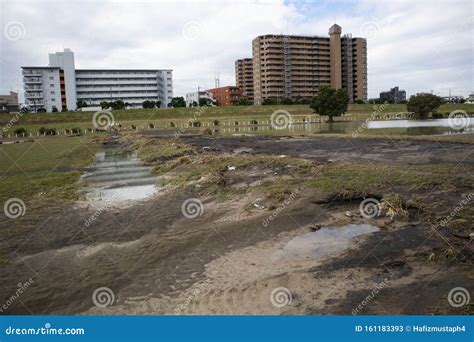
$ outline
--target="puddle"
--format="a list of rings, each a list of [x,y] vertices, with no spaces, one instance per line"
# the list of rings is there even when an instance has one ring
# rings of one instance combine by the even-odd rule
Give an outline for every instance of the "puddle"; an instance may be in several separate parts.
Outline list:
[[[296,237],[287,243],[285,247],[272,255],[274,260],[294,261],[312,259],[319,259],[342,252],[350,246],[351,242],[355,237],[379,231],[379,228],[366,224],[350,224],[339,228],[332,228],[324,227],[317,231],[304,234]]]
[[[449,127],[454,124],[451,119],[433,119],[429,120],[399,120],[377,121],[371,121],[367,124],[369,129],[385,128],[400,128],[423,127]],[[465,119],[468,120],[464,126],[467,127],[473,126],[474,122],[470,118]]]
[[[471,117],[463,129],[454,129],[449,126],[449,119],[419,120],[397,120],[375,121],[369,121],[368,126],[365,121],[348,121],[329,123],[325,122],[321,123],[302,123],[292,124],[284,129],[276,129],[269,125],[264,125],[240,127],[223,127],[219,129],[219,133],[235,135],[240,136],[262,134],[275,134],[288,135],[301,133],[316,134],[352,134],[360,130],[367,125],[367,129],[363,129],[364,134],[381,134],[414,135],[468,134],[474,132],[474,121]]]
[[[151,174],[151,168],[144,166],[135,153],[131,151],[124,151],[117,148],[108,148],[95,154],[95,163],[88,168],[88,172],[81,176],[81,181],[87,184],[87,193],[86,197],[89,203],[94,204],[101,204],[105,203],[107,206],[120,205],[134,201],[145,199],[159,191],[159,189],[156,185],[157,178]]]

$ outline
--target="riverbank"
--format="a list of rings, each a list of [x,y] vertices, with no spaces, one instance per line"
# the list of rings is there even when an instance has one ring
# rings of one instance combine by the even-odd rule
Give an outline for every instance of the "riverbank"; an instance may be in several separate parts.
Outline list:
[[[71,202],[64,202],[57,211],[29,211],[18,221],[1,221],[3,232],[27,225],[34,228],[15,235],[2,236],[6,252],[0,272],[5,288],[3,302],[15,292],[18,279],[31,279],[35,281],[22,296],[8,308],[8,313],[95,314],[351,314],[353,309],[358,314],[465,314],[470,307],[454,308],[447,300],[449,289],[458,286],[472,290],[472,226],[473,210],[471,205],[474,164],[472,153],[465,144],[334,137],[235,137],[184,135],[177,139],[141,134],[121,135],[119,142],[123,147],[134,151],[159,179],[161,189],[155,196],[127,208],[101,211],[92,224],[86,225],[85,220],[98,212],[96,207],[78,206]],[[369,224],[380,230],[356,237],[342,250],[316,257],[283,259],[275,258],[296,238],[308,233]],[[104,286],[113,291],[114,299],[106,308],[94,305],[93,292]],[[360,209],[363,201],[369,199],[380,204],[373,217]],[[282,305],[271,296],[282,289],[284,300]],[[366,297],[380,287],[375,296],[360,308]],[[191,199],[194,210],[185,209]]]

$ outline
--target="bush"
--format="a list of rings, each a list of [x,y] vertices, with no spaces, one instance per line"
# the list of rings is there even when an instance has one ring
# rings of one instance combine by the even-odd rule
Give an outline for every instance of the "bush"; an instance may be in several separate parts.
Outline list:
[[[192,127],[201,127],[201,122],[197,121],[193,121],[195,122],[192,122]]]
[[[148,126],[150,129],[154,129],[155,127],[156,126],[152,123],[149,123]]]
[[[14,133],[18,135],[23,135],[23,133],[26,137],[27,133],[27,131],[24,127],[20,127],[16,129],[15,129]]]
[[[220,121],[216,119],[213,121],[214,126],[218,126],[220,123]]]
[[[174,122],[170,122],[170,127],[175,128],[173,127],[177,127],[176,126]]]
[[[131,129],[136,130],[137,126],[136,128],[136,125],[132,124],[131,127]]]
[[[48,128],[42,127],[37,131],[42,135],[56,135],[57,133],[56,129],[54,128]]]
[[[439,119],[444,117],[444,114],[442,113],[435,112],[433,113],[432,114],[432,118]]]

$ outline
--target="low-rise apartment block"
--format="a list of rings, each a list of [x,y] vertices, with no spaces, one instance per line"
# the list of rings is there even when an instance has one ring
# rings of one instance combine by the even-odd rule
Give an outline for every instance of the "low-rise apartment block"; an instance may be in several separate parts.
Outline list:
[[[230,106],[234,104],[241,99],[241,92],[239,88],[235,86],[226,86],[222,87],[210,89],[206,90],[211,93],[216,102],[217,106]]]
[[[34,111],[43,108],[50,112],[55,108],[59,111],[76,110],[78,101],[85,102],[87,106],[99,106],[102,101],[112,101],[121,100],[136,108],[140,108],[145,100],[160,101],[162,107],[167,107],[173,96],[173,89],[172,70],[150,69],[75,69],[74,55],[71,50],[65,48],[64,52],[59,52],[49,55],[49,66],[23,66],[23,79],[25,94],[25,104]]]

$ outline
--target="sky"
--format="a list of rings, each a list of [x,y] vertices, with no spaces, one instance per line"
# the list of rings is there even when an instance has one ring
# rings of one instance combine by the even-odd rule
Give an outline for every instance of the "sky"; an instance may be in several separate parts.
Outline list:
[[[351,33],[355,37],[366,37],[368,45],[368,80],[369,98],[378,97],[379,92],[398,85],[410,95],[420,92],[432,92],[441,96],[454,95],[467,95],[474,92],[474,2],[470,0],[385,0],[287,1],[279,0],[241,1],[213,0],[176,1],[152,0],[133,1],[68,0],[62,1],[22,0],[8,1],[0,0],[0,95],[12,90],[22,93],[21,65],[48,65],[48,53],[70,48],[75,54],[76,68],[138,68],[173,69],[174,95],[181,96],[198,88],[213,88],[217,74],[221,85],[235,85],[234,65],[235,59],[251,57],[251,40],[261,34],[294,34],[326,36],[331,25],[335,22],[342,27],[343,33]]]

